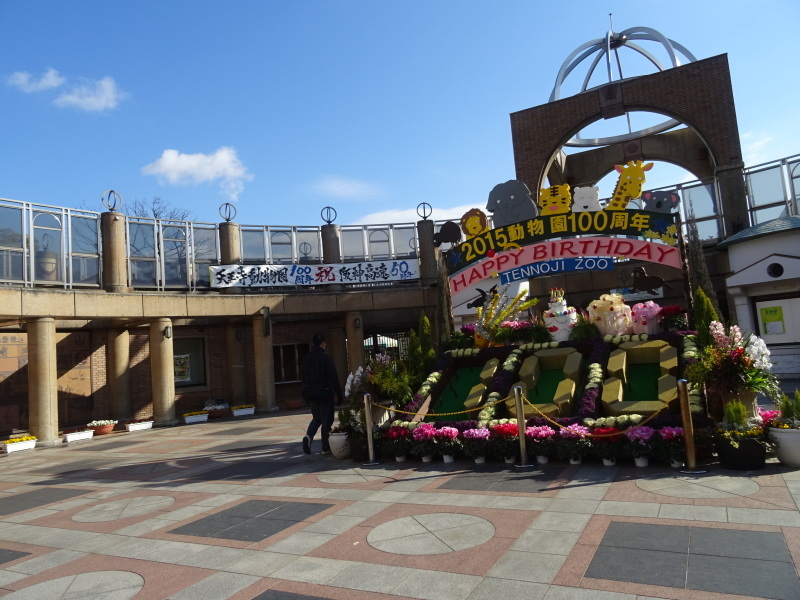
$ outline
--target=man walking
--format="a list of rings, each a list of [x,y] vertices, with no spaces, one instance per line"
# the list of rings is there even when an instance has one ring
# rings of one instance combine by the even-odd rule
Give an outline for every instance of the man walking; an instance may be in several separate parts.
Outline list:
[[[343,401],[342,394],[336,370],[330,355],[325,352],[326,344],[324,334],[318,333],[312,337],[313,349],[303,359],[301,366],[301,376],[303,384],[302,395],[311,408],[312,418],[302,442],[304,453],[311,454],[310,444],[321,426],[322,446],[322,454],[330,454],[329,437],[334,418],[334,407],[333,396],[337,396],[337,405],[341,405]]]

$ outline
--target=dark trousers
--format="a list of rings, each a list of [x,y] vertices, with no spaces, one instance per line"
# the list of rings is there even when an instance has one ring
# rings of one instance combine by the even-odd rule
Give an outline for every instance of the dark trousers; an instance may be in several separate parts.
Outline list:
[[[334,419],[334,407],[333,399],[307,399],[311,408],[312,418],[307,430],[308,437],[312,440],[321,426],[322,446],[323,450],[329,450],[329,443],[328,439]]]

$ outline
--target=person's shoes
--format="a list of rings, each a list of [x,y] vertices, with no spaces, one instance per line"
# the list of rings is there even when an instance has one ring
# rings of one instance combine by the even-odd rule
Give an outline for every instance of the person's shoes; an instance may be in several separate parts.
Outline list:
[[[310,443],[311,445],[311,438],[307,435],[303,437],[302,442],[303,449],[304,453],[308,455],[311,454]]]
[[[330,449],[324,449],[319,453],[322,455],[330,455],[331,453]]]

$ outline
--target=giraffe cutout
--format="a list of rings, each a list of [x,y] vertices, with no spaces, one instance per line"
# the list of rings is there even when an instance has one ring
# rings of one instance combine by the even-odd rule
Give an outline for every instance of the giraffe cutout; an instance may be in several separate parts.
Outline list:
[[[650,170],[653,166],[653,163],[644,164],[641,160],[633,160],[623,165],[615,165],[614,168],[620,175],[612,197],[608,204],[604,209],[607,211],[616,211],[625,210],[630,201],[640,197],[642,192],[642,187],[646,180],[645,172]]]

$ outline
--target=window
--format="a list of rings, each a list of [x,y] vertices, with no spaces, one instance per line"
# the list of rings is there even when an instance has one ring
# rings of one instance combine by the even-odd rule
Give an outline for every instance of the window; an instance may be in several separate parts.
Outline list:
[[[175,338],[173,346],[174,376],[176,388],[207,385],[205,342],[205,338]]]
[[[274,369],[276,383],[284,383],[300,381],[300,364],[303,358],[309,351],[309,343],[300,343],[294,344],[277,345],[273,347]]]

